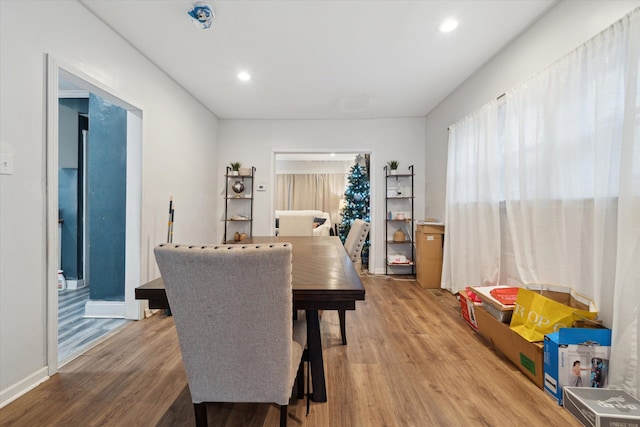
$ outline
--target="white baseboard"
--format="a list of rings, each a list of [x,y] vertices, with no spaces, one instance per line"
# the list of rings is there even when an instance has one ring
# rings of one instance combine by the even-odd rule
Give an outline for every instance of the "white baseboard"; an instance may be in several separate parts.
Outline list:
[[[83,288],[85,287],[85,281],[84,279],[76,280],[72,280],[68,279],[66,280],[67,284],[67,289],[74,289],[72,290]]]
[[[0,409],[30,391],[50,378],[47,374],[48,368],[45,366],[17,383],[8,387],[0,392]]]
[[[93,318],[125,318],[125,301],[108,301],[88,300],[85,305],[85,313],[84,317]]]

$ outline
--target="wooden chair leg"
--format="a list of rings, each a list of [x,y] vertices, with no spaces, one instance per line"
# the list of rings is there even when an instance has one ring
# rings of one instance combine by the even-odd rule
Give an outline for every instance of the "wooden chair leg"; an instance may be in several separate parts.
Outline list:
[[[297,374],[296,381],[296,395],[297,399],[303,399],[304,397],[304,357],[303,357],[300,363]]]
[[[346,314],[346,310],[343,309],[339,309],[338,312],[339,316],[340,326],[342,341],[343,345],[347,345],[346,332],[346,320],[345,318]]]
[[[196,427],[207,427],[208,424],[207,415],[206,403],[202,402],[203,403],[194,403],[194,409],[196,421]]]
[[[281,410],[280,415],[280,427],[286,427],[287,425],[288,411],[288,405],[281,405],[280,410]]]

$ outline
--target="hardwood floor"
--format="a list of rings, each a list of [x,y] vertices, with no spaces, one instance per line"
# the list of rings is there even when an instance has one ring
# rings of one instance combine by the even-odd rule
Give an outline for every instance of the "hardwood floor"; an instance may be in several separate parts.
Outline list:
[[[456,298],[446,291],[421,289],[414,281],[398,281],[381,277],[363,277],[367,294],[365,302],[358,302],[356,312],[347,312],[348,346],[341,345],[337,312],[324,311],[321,324],[327,386],[328,403],[311,403],[310,415],[305,416],[305,400],[292,400],[289,407],[289,426],[580,426],[572,416],[532,383],[506,359],[491,349],[461,319]],[[0,426],[193,426],[195,420],[172,316],[157,315],[128,325],[110,338],[63,367],[58,374],[29,393],[0,410]],[[209,426],[278,426],[279,411],[274,404],[217,404],[208,406]]]

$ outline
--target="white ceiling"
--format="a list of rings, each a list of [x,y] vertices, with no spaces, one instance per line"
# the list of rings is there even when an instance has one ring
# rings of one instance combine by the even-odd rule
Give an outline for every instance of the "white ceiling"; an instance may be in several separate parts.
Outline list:
[[[416,117],[424,116],[468,77],[551,7],[556,0],[519,0],[415,1],[299,0],[269,1],[212,0],[204,2],[215,10],[215,19],[210,30],[197,29],[187,14],[195,2],[184,0],[80,0],[87,8],[121,35],[220,118],[267,119],[314,119]],[[459,28],[451,33],[439,33],[438,27],[442,20],[453,17],[459,21]],[[241,69],[253,75],[249,82],[240,82],[236,76]]]

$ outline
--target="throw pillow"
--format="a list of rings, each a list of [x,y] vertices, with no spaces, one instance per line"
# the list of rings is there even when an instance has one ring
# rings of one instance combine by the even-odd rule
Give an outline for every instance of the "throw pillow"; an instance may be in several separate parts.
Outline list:
[[[314,217],[313,223],[318,223],[318,227],[320,225],[322,225],[326,222],[326,218],[324,218]]]

